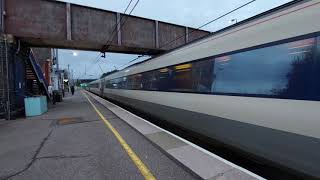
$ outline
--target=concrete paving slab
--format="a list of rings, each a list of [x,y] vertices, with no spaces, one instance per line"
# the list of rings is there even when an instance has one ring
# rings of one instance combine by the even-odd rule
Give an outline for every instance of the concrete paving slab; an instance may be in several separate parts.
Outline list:
[[[191,169],[198,174],[204,179],[206,179],[217,176],[234,168],[229,165],[224,163],[217,159],[213,158],[209,155],[204,153],[193,147],[189,145],[173,149],[168,150],[169,153],[176,158],[186,166]]]
[[[41,121],[37,120],[33,121],[23,120],[22,121],[16,120],[10,121],[4,121],[0,123],[0,179],[2,179],[9,175],[19,171],[25,167],[29,163],[40,144],[41,141],[47,136],[50,125],[50,121]]]
[[[116,114],[117,114],[119,118],[125,121],[130,125],[136,129],[141,133],[144,134],[149,134],[158,132],[162,132],[159,129],[152,126],[151,125],[141,121],[140,119],[127,113],[126,113],[121,109],[117,108],[113,108],[112,111]]]
[[[159,132],[146,135],[146,137],[150,139],[153,142],[158,145],[163,149],[167,151],[168,150],[178,148],[184,146],[188,145],[187,144],[180,140],[175,138],[171,138],[173,137],[167,133],[162,131],[163,132]]]
[[[211,178],[208,180],[228,180],[236,178],[238,180],[253,180],[257,179],[255,178],[254,177],[247,174],[245,174],[238,169],[233,168],[233,169],[230,170],[223,173],[218,174],[218,175]]]
[[[93,166],[95,165],[91,165],[91,160],[88,156],[88,158],[83,158],[55,159],[44,159],[36,161],[31,168],[27,171],[21,174],[17,175],[14,179],[20,180],[31,179],[53,179],[51,180],[60,179],[75,179],[84,180],[90,177],[93,179],[102,179],[104,178],[103,174],[100,174],[93,170],[97,167]]]

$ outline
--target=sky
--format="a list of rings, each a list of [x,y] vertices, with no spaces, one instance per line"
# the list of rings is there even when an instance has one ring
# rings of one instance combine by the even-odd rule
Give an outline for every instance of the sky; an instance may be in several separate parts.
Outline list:
[[[193,27],[198,27],[230,11],[235,8],[240,6],[250,1],[251,0],[214,0],[196,0],[198,1],[190,0],[140,0],[139,3],[132,13],[132,15],[186,26]],[[75,78],[88,79],[99,78],[103,72],[107,72],[116,69],[120,69],[128,65],[127,63],[138,56],[138,55],[107,53],[105,58],[97,63],[93,63],[99,52],[93,52],[73,50],[59,50],[59,60],[61,68],[67,68],[69,64]],[[202,29],[213,32],[233,24],[229,21],[232,19],[236,19],[240,21],[248,18],[291,1],[292,0],[257,0],[251,4],[229,15],[202,28]],[[61,0],[61,1],[113,11],[119,12],[123,12],[130,0]],[[146,59],[147,58],[140,58],[139,61]],[[132,6],[137,1],[133,0]],[[73,56],[73,52],[77,54],[77,56]]]

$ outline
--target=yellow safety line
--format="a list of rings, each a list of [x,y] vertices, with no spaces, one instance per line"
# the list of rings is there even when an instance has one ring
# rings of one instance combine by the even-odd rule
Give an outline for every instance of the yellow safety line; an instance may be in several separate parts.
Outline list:
[[[137,167],[146,180],[156,180],[156,179],[153,174],[152,174],[148,168],[137,155],[126,142],[119,133],[111,124],[102,114],[92,102],[85,93],[82,92],[82,93],[87,99],[92,106],[96,112],[100,117],[108,128],[110,129],[117,139],[123,148],[126,152]]]

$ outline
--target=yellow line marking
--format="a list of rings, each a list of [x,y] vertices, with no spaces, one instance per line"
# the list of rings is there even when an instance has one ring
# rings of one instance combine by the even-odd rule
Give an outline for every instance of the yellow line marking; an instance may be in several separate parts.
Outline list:
[[[103,121],[108,128],[110,129],[117,139],[123,148],[129,156],[139,170],[146,180],[157,180],[148,168],[137,155],[126,142],[119,133],[111,124],[102,114],[92,102],[85,93],[81,91],[84,96],[85,96],[96,112]]]

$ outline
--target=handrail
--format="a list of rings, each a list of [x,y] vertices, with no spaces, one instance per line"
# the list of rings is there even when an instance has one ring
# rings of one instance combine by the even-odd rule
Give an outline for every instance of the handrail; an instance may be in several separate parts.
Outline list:
[[[39,65],[35,59],[34,55],[32,51],[32,49],[29,54],[29,60],[34,72],[36,75],[38,80],[45,90],[47,96],[49,97],[48,86],[48,85],[43,75],[43,73]]]

